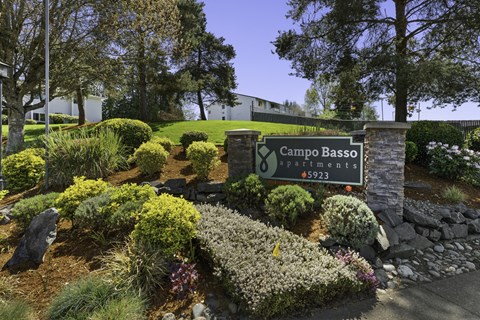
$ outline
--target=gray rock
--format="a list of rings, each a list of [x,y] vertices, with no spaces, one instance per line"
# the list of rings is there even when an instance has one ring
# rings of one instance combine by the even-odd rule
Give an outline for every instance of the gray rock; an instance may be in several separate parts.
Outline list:
[[[442,244],[438,244],[436,245],[435,245],[433,249],[435,249],[433,250],[439,253],[443,253],[445,250],[444,246]]]
[[[162,318],[162,320],[176,320],[176,318],[174,314],[172,313],[166,313]]]
[[[160,195],[165,193],[170,194],[171,190],[171,188],[166,186],[162,186],[164,187],[158,187],[156,191],[157,195]]]
[[[394,230],[398,236],[399,240],[402,241],[406,241],[414,239],[417,235],[414,229],[409,223],[406,222],[401,224],[394,228]]]
[[[468,235],[468,226],[465,224],[454,224],[450,226],[455,238],[466,238]]]
[[[396,284],[394,281],[388,281],[387,283],[387,287],[390,289],[395,289],[397,285]]]
[[[387,206],[385,204],[377,203],[369,203],[368,206],[373,213],[377,214],[387,209]]]
[[[207,307],[203,304],[202,303],[198,303],[194,305],[192,309],[192,318],[195,319],[202,316]]]
[[[390,242],[386,233],[385,228],[389,228],[390,230],[392,229],[385,225],[379,227],[379,233],[378,233],[376,238],[377,246],[378,247],[380,251],[386,251],[390,246]]]
[[[477,210],[469,208],[464,212],[463,213],[464,217],[468,218],[469,219],[476,219],[480,218],[480,210]]]
[[[474,219],[476,220],[471,220],[467,222],[468,229],[469,233],[480,233],[480,219]]]
[[[452,206],[452,209],[458,212],[463,213],[467,211],[468,209],[465,204],[461,203],[459,204],[455,204],[457,205]]]
[[[436,241],[440,240],[441,236],[441,232],[437,230],[430,230],[430,232],[428,236],[426,237],[430,240],[434,242],[438,242]]]
[[[390,247],[386,256],[387,259],[396,258],[402,258],[400,259],[408,258],[414,255],[415,253],[415,249],[407,244],[403,243],[401,243],[398,245]]]
[[[367,261],[372,262],[374,261],[376,257],[376,253],[374,249],[370,246],[366,245],[367,246],[362,246],[359,251],[360,256],[366,259]]]
[[[435,277],[439,278],[441,277],[440,273],[437,273],[439,272],[433,270],[429,270],[428,272]]]
[[[387,273],[382,269],[376,269],[374,272],[377,279],[382,283],[387,283],[389,280]]]
[[[57,210],[53,208],[50,208],[41,213],[35,217],[34,217],[21,240],[12,257],[5,265],[4,267],[9,268],[16,265],[30,261],[38,264],[42,263],[46,251],[56,238],[56,234],[57,228],[56,223],[58,219],[59,215]]]
[[[416,238],[409,241],[407,243],[415,249],[419,250],[423,250],[427,248],[430,248],[434,246],[434,243],[427,239],[427,238],[420,235],[416,235],[418,236]]]
[[[172,189],[182,189],[186,187],[186,179],[184,178],[178,178],[176,179],[171,179],[167,180],[163,185]]]
[[[449,209],[445,207],[441,207],[439,208],[438,208],[437,212],[442,219],[445,218],[449,217],[451,216],[451,212],[450,209]]]
[[[0,225],[5,225],[10,223],[11,219],[10,220],[9,216],[0,214]]]
[[[421,226],[433,228],[437,228],[440,226],[440,222],[436,219],[430,216],[418,211],[417,209],[409,205],[405,205],[404,208],[404,219],[415,224]]]
[[[410,276],[413,276],[414,274],[411,268],[405,265],[400,265],[397,269],[398,272],[401,277],[406,278]]]
[[[458,242],[454,242],[454,244],[459,251],[464,251],[465,249],[465,247],[461,244]]]
[[[219,193],[223,192],[224,188],[224,183],[218,182],[201,182],[197,184],[197,191],[203,193]]]
[[[465,217],[459,212],[451,212],[449,216],[443,218],[442,220],[448,223],[454,224],[458,224],[465,223],[466,221]]]
[[[214,310],[214,311],[218,309],[220,304],[218,300],[215,295],[214,295],[210,293],[208,295],[207,293],[207,298],[205,299],[205,303],[208,307],[210,309]]]
[[[331,237],[329,236],[323,236],[322,238],[321,236],[319,240],[322,247],[329,248],[338,243]]]
[[[207,320],[207,318],[203,316],[199,316],[199,317],[192,318],[195,320]]]
[[[222,201],[226,199],[226,194],[222,193],[211,193],[213,194],[208,194],[206,198],[206,201],[210,203],[216,203]]]
[[[427,237],[429,236],[430,232],[431,229],[424,227],[416,225],[414,228],[417,233],[418,234],[422,236]]]
[[[465,261],[465,266],[470,270],[476,270],[476,267],[474,263],[467,261],[466,263]]]
[[[385,264],[384,263],[383,268],[386,272],[392,272],[396,270],[395,266],[392,264]]]
[[[196,195],[196,201],[201,202],[207,202],[207,195],[202,193],[200,193]]]
[[[155,188],[159,188],[164,186],[164,184],[159,181],[152,181],[148,182],[144,181],[146,182],[142,182],[141,181],[140,186],[146,185],[149,185]]]
[[[448,240],[452,239],[456,236],[455,235],[452,230],[448,224],[443,224],[440,229],[441,235],[441,239]]]
[[[238,308],[237,304],[236,304],[232,302],[231,301],[228,305],[228,308],[231,314],[236,314],[238,312]]]
[[[378,219],[385,223],[385,225],[389,226],[389,227],[393,228],[401,224],[403,221],[402,217],[401,217],[397,214],[391,210],[384,210],[377,215]]]

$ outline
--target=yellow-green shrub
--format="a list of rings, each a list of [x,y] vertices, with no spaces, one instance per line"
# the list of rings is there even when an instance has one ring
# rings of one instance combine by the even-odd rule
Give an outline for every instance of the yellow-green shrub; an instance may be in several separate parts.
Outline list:
[[[111,187],[109,183],[102,180],[103,179],[91,180],[87,180],[83,177],[74,177],[74,183],[65,190],[55,201],[55,206],[59,211],[62,218],[73,220],[74,212],[83,201],[109,191]]]
[[[161,145],[167,152],[171,152],[172,149],[174,145],[175,145],[173,141],[166,137],[153,137],[151,141]]]
[[[198,179],[203,180],[207,180],[209,174],[215,167],[219,165],[220,161],[218,159],[218,150],[214,144],[209,142],[196,141],[191,144],[186,150],[187,158],[192,162],[193,170],[197,175]]]
[[[127,148],[132,151],[143,143],[149,141],[152,136],[152,131],[151,127],[147,124],[139,120],[133,119],[118,118],[114,118],[103,121],[96,125],[97,130],[99,129],[106,128],[110,129],[116,133],[121,137],[122,141]]]
[[[7,156],[4,160],[3,165],[3,174],[6,181],[8,190],[13,193],[20,192],[34,187],[44,175],[45,171],[45,161],[38,154],[38,150],[31,149],[27,149],[18,153]]]
[[[165,165],[168,157],[168,152],[160,144],[150,141],[142,144],[135,152],[133,156],[133,159],[143,174],[152,174],[161,171]]]
[[[149,243],[156,246],[168,256],[170,256],[182,250],[191,240],[195,236],[197,223],[201,216],[191,203],[181,198],[177,198],[167,194],[163,194],[153,198],[144,203],[142,211],[138,216],[138,221],[131,236],[137,241]]]

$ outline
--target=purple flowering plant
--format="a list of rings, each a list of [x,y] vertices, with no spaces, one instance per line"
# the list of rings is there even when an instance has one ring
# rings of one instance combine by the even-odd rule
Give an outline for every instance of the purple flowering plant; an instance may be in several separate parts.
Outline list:
[[[341,249],[336,252],[335,256],[339,260],[347,267],[352,269],[356,272],[356,276],[358,280],[371,289],[373,293],[379,286],[379,282],[375,275],[373,270],[367,261],[361,257],[360,257],[358,253],[352,250],[348,249]]]
[[[185,297],[188,292],[192,293],[196,290],[196,286],[198,281],[199,275],[195,268],[196,264],[191,264],[183,262],[179,262],[181,263],[176,263],[172,266],[170,276],[169,276],[172,286],[172,290],[177,296],[177,298],[181,299],[185,298]]]

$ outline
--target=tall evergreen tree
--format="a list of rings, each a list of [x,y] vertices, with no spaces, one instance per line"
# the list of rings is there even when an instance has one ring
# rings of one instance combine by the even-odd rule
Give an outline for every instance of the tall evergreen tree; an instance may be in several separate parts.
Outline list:
[[[434,105],[441,106],[448,104],[459,105],[470,100],[478,101],[480,97],[480,74],[478,53],[480,49],[480,8],[478,1],[464,0],[334,0],[290,0],[288,17],[300,25],[298,30],[291,30],[281,33],[274,42],[277,54],[284,59],[291,60],[297,75],[313,80],[320,74],[328,75],[341,82],[343,76],[349,87],[370,101],[386,94],[394,97],[395,105],[395,121],[405,122],[407,117],[407,104],[434,99]],[[350,57],[355,62],[356,76],[349,79],[342,67],[344,57]]]

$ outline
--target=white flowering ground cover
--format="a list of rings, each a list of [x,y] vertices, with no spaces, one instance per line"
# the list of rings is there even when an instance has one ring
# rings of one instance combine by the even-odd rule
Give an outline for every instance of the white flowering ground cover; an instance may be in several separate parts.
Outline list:
[[[200,205],[196,207],[203,216],[199,222],[197,238],[203,251],[213,265],[215,275],[221,279],[226,289],[234,299],[254,315],[264,318],[282,314],[292,309],[312,305],[321,305],[334,298],[359,292],[371,288],[371,283],[359,276],[359,269],[332,256],[315,244],[303,238],[285,230],[268,226],[220,206]],[[367,265],[361,257],[356,265]]]

